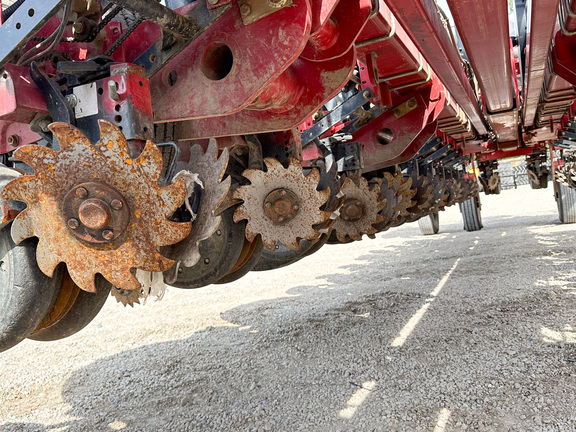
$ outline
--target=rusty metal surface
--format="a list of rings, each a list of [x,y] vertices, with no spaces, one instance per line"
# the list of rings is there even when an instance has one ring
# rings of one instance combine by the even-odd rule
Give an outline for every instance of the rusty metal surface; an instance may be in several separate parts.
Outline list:
[[[100,141],[92,144],[82,132],[69,124],[55,123],[49,127],[62,147],[59,152],[45,147],[29,146],[18,149],[14,155],[34,169],[35,174],[17,178],[8,184],[2,192],[2,200],[15,200],[25,202],[28,206],[12,223],[12,237],[16,243],[33,236],[38,237],[37,259],[40,269],[49,277],[60,262],[65,262],[72,279],[80,288],[90,292],[95,292],[94,275],[99,272],[112,284],[122,289],[135,290],[140,288],[140,284],[130,270],[137,268],[148,271],[164,271],[175,263],[159,253],[158,247],[177,243],[190,232],[190,223],[174,223],[167,219],[184,200],[186,192],[183,180],[166,187],[157,186],[162,166],[161,151],[149,140],[140,157],[130,158],[128,144],[120,130],[109,122],[100,121]],[[88,181],[103,182],[117,189],[126,201],[130,209],[130,221],[124,233],[116,239],[104,244],[87,243],[77,238],[69,229],[61,205],[63,198],[77,185]]]
[[[366,178],[360,177],[358,184],[353,181],[349,178],[345,180],[341,190],[345,197],[344,203],[340,210],[340,216],[333,225],[333,229],[338,240],[343,243],[352,240],[361,240],[364,234],[372,235],[377,232],[375,226],[384,220],[384,216],[380,213],[386,205],[386,201],[380,199],[380,195],[381,179],[372,179],[370,185]]]
[[[114,286],[111,290],[111,295],[116,299],[118,303],[120,303],[124,306],[129,306],[133,307],[135,303],[136,304],[140,304],[141,292],[141,288],[133,290],[127,290],[118,288]]]
[[[163,253],[178,262],[185,267],[193,267],[200,259],[199,244],[213,235],[220,224],[221,217],[213,212],[223,203],[227,195],[231,182],[230,176],[223,180],[228,162],[228,150],[224,149],[219,156],[216,140],[211,139],[205,154],[199,144],[191,146],[189,160],[179,162],[176,166],[176,178],[183,176],[195,175],[201,183],[195,194],[193,191],[194,185],[186,181],[189,189],[187,199],[190,206],[195,199],[197,203],[197,207],[190,233],[185,239],[178,243],[162,249]]]
[[[382,179],[381,190],[379,199],[387,203],[380,213],[384,217],[383,221],[375,225],[378,233],[388,229],[397,221],[401,218],[409,215],[408,209],[414,205],[415,201],[412,199],[416,193],[416,189],[411,189],[412,179],[409,177],[405,179],[401,172],[397,172],[395,175],[385,172]]]
[[[324,222],[330,217],[331,212],[320,209],[328,201],[330,194],[330,189],[317,190],[320,179],[320,172],[314,168],[305,176],[300,162],[294,158],[290,158],[289,167],[285,168],[276,160],[272,158],[264,158],[267,171],[254,170],[248,169],[242,174],[250,181],[250,185],[241,186],[234,191],[232,198],[242,200],[243,204],[236,209],[234,216],[236,222],[247,219],[246,236],[250,242],[260,233],[265,247],[269,250],[275,250],[276,241],[280,241],[287,248],[296,250],[300,248],[300,239],[311,241],[316,239],[321,235],[313,226]],[[287,189],[297,196],[301,204],[293,218],[285,223],[277,224],[267,216],[264,210],[264,202],[269,193],[278,189]]]
[[[113,187],[103,182],[84,182],[72,188],[64,198],[62,212],[68,227],[75,236],[90,243],[106,243],[114,240],[124,233],[130,220],[130,212],[129,207],[123,196]]]
[[[430,206],[430,202],[434,197],[433,190],[434,186],[429,181],[428,177],[413,172],[410,176],[412,180],[412,188],[416,190],[416,193],[413,198],[415,204],[407,210],[411,213],[406,217],[406,221],[414,221],[423,216]]]

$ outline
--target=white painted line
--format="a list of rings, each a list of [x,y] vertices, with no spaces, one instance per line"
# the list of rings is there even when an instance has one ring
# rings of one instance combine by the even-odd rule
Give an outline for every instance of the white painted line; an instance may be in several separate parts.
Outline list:
[[[374,381],[368,381],[363,383],[361,387],[351,396],[347,403],[347,407],[339,411],[339,417],[346,419],[351,419],[355,414],[357,410],[362,404],[365,400],[371,391],[375,388],[376,382]]]
[[[451,413],[451,411],[445,408],[443,408],[439,413],[435,428],[434,428],[433,432],[444,432],[448,421],[450,417]]]
[[[391,346],[394,347],[398,347],[402,346],[413,331],[428,309],[430,305],[439,294],[458,265],[461,258],[458,258],[454,264],[437,285],[434,290],[430,293],[431,299],[427,299],[426,303],[412,316],[401,330],[396,338],[392,341]]]

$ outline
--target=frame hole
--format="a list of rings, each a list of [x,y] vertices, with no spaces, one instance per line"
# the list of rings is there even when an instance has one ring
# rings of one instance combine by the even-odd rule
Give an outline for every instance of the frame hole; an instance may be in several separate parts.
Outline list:
[[[224,78],[231,72],[234,63],[232,50],[227,45],[220,43],[216,43],[207,48],[201,60],[201,70],[208,79],[216,81]]]

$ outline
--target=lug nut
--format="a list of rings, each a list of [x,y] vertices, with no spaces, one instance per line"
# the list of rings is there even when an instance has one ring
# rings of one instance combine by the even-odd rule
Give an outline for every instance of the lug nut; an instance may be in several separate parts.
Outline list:
[[[67,224],[70,229],[77,229],[79,226],[79,222],[77,219],[73,218],[72,218],[68,220]]]
[[[82,199],[87,197],[88,196],[88,192],[85,188],[81,187],[80,187],[76,189],[76,195],[78,198],[82,198]]]
[[[113,231],[108,229],[109,230],[104,230],[102,233],[103,238],[107,240],[109,240],[113,239],[114,235]]]
[[[113,199],[111,202],[111,206],[114,210],[118,210],[122,209],[123,205],[122,201],[118,199]]]
[[[12,135],[10,135],[7,140],[8,145],[12,146],[13,147],[18,147],[20,140],[18,135],[14,134]]]
[[[297,211],[299,210],[299,206],[297,205],[293,205],[292,207],[293,211]]]

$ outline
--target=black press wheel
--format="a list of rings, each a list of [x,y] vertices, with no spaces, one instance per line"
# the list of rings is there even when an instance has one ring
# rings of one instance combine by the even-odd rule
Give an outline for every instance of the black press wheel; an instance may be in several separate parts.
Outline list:
[[[439,232],[439,212],[434,212],[417,220],[420,230],[423,235],[433,235]]]
[[[68,274],[65,274],[61,291],[66,290],[64,284],[72,284],[71,289],[78,292],[74,293],[76,297],[73,303],[63,316],[58,318],[53,324],[39,330],[34,331],[28,338],[38,341],[53,341],[65,338],[78,332],[87,326],[97,315],[104,305],[109,295],[112,285],[105,278],[98,274],[95,279],[96,293],[93,293],[82,290],[74,284]],[[51,312],[56,308],[59,298],[56,302]]]
[[[57,296],[62,280],[62,267],[56,270],[53,278],[49,278],[41,272],[36,261],[36,239],[27,239],[19,245],[15,245],[10,237],[10,225],[0,230],[0,352],[9,349],[31,334],[50,310]]]
[[[479,230],[483,227],[481,218],[480,205],[480,199],[478,193],[460,204],[460,210],[462,214],[463,220],[463,226],[464,230],[469,231],[475,231]]]
[[[569,187],[563,184],[556,182],[557,190],[557,202],[559,218],[562,223],[567,224],[572,223],[576,223],[576,190]]]

